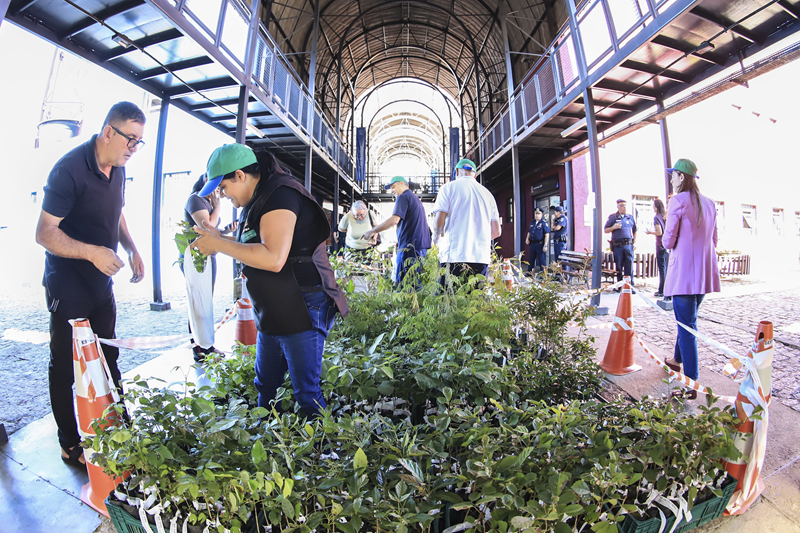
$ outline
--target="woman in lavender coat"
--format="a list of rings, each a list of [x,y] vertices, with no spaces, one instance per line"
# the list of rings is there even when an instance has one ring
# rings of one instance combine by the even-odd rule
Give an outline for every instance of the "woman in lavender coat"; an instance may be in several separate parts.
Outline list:
[[[689,159],[680,159],[672,169],[667,169],[671,174],[671,183],[675,194],[670,201],[663,239],[664,247],[671,250],[664,291],[665,296],[672,296],[674,314],[677,321],[695,330],[699,307],[706,293],[720,292],[720,279],[715,248],[717,243],[716,210],[713,200],[700,194],[697,183],[697,166]],[[670,367],[679,371],[683,364],[683,374],[697,381],[699,374],[699,364],[696,338],[679,326],[673,361],[666,361]],[[694,399],[697,391],[690,391],[689,398]]]

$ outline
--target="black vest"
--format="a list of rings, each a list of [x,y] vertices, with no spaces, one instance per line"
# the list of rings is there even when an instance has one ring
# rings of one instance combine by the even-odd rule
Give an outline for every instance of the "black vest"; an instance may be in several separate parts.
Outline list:
[[[247,279],[247,289],[251,296],[258,330],[264,334],[277,335],[289,335],[309,330],[313,327],[307,307],[293,270],[293,265],[302,262],[313,262],[322,280],[322,289],[334,302],[340,314],[345,317],[350,311],[343,292],[339,289],[325,249],[325,243],[330,233],[330,225],[322,208],[306,189],[288,174],[278,173],[261,180],[249,204],[241,212],[236,241],[242,242],[242,235],[249,230],[253,230],[256,234],[248,239],[247,243],[261,242],[260,231],[261,212],[268,199],[278,187],[284,186],[293,188],[312,201],[316,208],[313,215],[317,226],[317,246],[311,257],[289,257],[280,272],[272,272],[244,265],[243,272]]]

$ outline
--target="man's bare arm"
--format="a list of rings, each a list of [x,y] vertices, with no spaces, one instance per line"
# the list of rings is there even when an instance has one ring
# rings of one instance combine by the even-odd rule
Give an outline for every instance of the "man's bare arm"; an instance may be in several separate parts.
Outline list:
[[[59,227],[63,217],[55,217],[42,209],[36,230],[36,242],[55,255],[66,258],[87,260],[94,264],[100,271],[109,276],[113,276],[124,266],[124,262],[120,259],[114,251],[108,248],[89,244],[70,238]]]

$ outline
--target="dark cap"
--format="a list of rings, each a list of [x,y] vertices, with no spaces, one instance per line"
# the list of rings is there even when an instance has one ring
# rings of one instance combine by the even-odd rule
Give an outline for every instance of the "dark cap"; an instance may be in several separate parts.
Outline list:
[[[563,212],[563,207],[559,206],[556,206],[555,209],[556,212]]]
[[[543,213],[541,209],[540,208],[536,208],[534,211],[534,214],[541,214]]]
[[[619,199],[615,202],[618,203],[627,203],[627,200],[625,199]]]

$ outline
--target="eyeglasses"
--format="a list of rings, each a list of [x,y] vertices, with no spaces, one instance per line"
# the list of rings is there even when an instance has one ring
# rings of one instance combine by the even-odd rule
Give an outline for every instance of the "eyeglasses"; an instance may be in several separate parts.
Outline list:
[[[354,216],[356,219],[357,220],[362,220],[367,217],[366,213],[355,213]]]
[[[129,150],[137,149],[146,144],[143,140],[139,140],[133,137],[127,135],[122,132],[114,126],[109,124],[110,127],[118,134],[128,140],[127,145]]]

